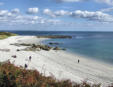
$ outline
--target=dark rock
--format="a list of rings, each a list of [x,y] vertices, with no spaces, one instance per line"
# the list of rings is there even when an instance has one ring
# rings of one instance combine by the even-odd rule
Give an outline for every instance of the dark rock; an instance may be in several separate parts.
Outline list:
[[[51,42],[48,44],[53,45],[59,45],[59,43],[55,42],[57,43]]]
[[[56,48],[53,48],[53,50],[62,50],[58,47],[54,47]]]
[[[66,50],[66,48],[64,48],[61,50]]]
[[[47,36],[37,36],[37,38],[51,38],[55,39],[60,38],[67,38],[71,39],[72,37],[73,36],[63,35],[51,35],[53,36],[49,35]]]

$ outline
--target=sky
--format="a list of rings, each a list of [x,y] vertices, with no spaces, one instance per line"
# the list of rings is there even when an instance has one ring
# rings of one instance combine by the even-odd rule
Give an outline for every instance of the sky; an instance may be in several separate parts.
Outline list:
[[[0,30],[28,30],[47,31],[113,31],[113,0],[0,0]]]

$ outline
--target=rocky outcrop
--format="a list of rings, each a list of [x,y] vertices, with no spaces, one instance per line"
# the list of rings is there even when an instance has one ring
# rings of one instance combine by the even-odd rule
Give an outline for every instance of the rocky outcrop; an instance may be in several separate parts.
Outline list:
[[[72,37],[73,36],[61,35],[49,35],[45,36],[37,36],[37,38],[51,38],[55,39],[60,38],[67,39],[65,38],[71,39]]]
[[[53,50],[65,50],[67,49],[62,49],[58,47],[51,47],[47,45],[42,45],[30,44],[20,43],[22,44],[17,43],[11,44],[9,45],[21,46],[28,46],[24,49],[21,50],[28,51],[37,51],[44,50],[48,51]],[[22,51],[19,49],[17,49],[17,51]]]

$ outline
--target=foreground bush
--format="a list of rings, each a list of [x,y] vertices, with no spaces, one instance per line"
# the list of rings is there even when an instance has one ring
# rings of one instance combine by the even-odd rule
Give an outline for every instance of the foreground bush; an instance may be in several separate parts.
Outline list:
[[[0,87],[100,87],[100,85],[94,85],[90,86],[90,85],[86,83],[88,82],[84,82],[80,84],[75,83],[71,84],[73,83],[69,80],[61,81],[59,81],[52,77],[46,77],[39,73],[38,71],[34,70],[27,70],[22,67],[17,67],[10,63],[11,62],[8,62],[4,63],[0,63]]]

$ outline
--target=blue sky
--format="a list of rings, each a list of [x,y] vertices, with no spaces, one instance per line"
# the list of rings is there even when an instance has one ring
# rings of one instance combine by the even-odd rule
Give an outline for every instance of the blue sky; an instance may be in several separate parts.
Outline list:
[[[113,31],[113,0],[0,0],[0,30],[32,30],[49,31],[47,30],[56,31],[97,31]]]

